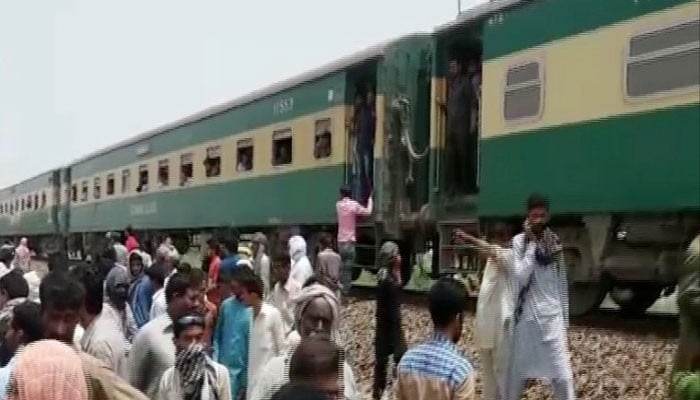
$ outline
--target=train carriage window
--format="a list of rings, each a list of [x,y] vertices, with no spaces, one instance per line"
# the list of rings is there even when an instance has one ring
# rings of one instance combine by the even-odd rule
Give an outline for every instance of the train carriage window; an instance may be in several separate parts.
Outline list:
[[[94,180],[93,191],[93,195],[94,199],[100,199],[101,195],[101,179],[97,176]]]
[[[149,179],[149,175],[148,166],[145,164],[139,166],[138,185],[136,189],[137,192],[146,192],[148,191]]]
[[[34,209],[37,210],[39,209],[39,196],[38,194],[34,194]]]
[[[10,203],[10,215],[13,215],[14,213],[14,205],[11,201]]]
[[[511,122],[537,117],[540,113],[542,102],[542,85],[541,66],[539,62],[531,62],[509,68],[506,75],[506,84],[504,96],[504,104],[503,111],[505,120]]]
[[[26,208],[29,212],[32,208],[32,197],[30,194],[26,199]]]
[[[293,148],[292,135],[292,130],[288,128],[286,129],[278,130],[273,132],[273,145],[272,164],[275,166],[287,165],[292,163]]]
[[[42,192],[41,197],[41,208],[45,208],[46,207],[47,197],[45,192]]]
[[[181,160],[180,173],[180,186],[184,186],[189,184],[193,178],[193,153],[182,154],[180,160]]]
[[[329,118],[317,120],[315,124],[314,158],[319,159],[330,157],[332,149],[331,134],[331,119]]]
[[[20,201],[21,200],[17,199],[15,201],[15,210],[16,212],[20,212],[21,211],[20,208]]]
[[[221,146],[213,146],[207,148],[206,153],[206,158],[204,161],[205,171],[206,177],[215,177],[220,176],[221,170]]]
[[[253,166],[253,138],[248,138],[246,139],[242,139],[237,141],[237,159],[236,172],[243,172],[252,170]]]
[[[159,186],[164,187],[169,185],[169,159],[159,160],[158,167],[158,180]]]
[[[638,97],[659,94],[665,92],[694,88],[700,84],[700,20],[695,20],[635,36],[630,39],[626,69],[626,92],[629,97]]]
[[[78,192],[77,185],[75,184],[73,184],[71,188],[71,198],[72,202],[77,202],[78,200]]]
[[[115,191],[115,174],[111,173],[107,175],[106,186],[106,196],[110,196],[114,195]]]
[[[130,171],[131,170],[127,169],[122,170],[121,188],[121,192],[122,194],[127,193],[130,191]]]
[[[88,181],[84,181],[82,182],[81,193],[81,202],[86,202],[88,199]]]
[[[4,204],[0,204],[0,214],[4,214]]]

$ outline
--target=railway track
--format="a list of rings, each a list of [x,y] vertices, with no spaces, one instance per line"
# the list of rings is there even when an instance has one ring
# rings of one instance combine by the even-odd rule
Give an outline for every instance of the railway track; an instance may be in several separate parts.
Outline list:
[[[572,318],[570,325],[601,330],[607,330],[643,336],[647,335],[662,338],[678,338],[678,316],[673,313],[661,313],[657,312],[649,313],[639,316],[626,316],[613,309],[600,309],[585,316]],[[426,291],[404,289],[401,303],[421,307],[427,307]],[[355,301],[373,300],[375,298],[374,287],[363,285],[354,285],[349,296]],[[469,306],[469,311],[472,315],[476,309],[476,299],[470,299]]]

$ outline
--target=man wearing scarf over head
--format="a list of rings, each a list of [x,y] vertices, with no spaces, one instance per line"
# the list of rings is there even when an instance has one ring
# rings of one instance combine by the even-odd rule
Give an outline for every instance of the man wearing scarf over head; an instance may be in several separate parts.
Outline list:
[[[104,303],[103,312],[104,316],[110,319],[119,327],[124,338],[130,343],[138,330],[134,316],[130,306],[127,301],[130,282],[129,276],[127,272],[124,268],[119,267],[111,269],[105,280],[106,295],[108,300]]]
[[[289,239],[288,244],[291,263],[290,275],[286,287],[287,291],[293,296],[302,288],[310,277],[313,276],[313,270],[307,254],[307,244],[303,237],[299,235],[294,235]]]
[[[301,339],[315,335],[327,335],[342,348],[344,343],[338,343],[338,328],[340,315],[338,299],[332,291],[323,285],[312,282],[300,290],[291,300],[294,306],[295,330],[290,333],[287,338],[287,346],[281,355],[270,360],[265,366],[261,375],[253,388],[249,388],[250,392],[249,400],[267,400],[289,381],[289,371],[291,358]],[[354,373],[345,359],[341,379],[345,399],[354,400],[361,398],[356,385]]]
[[[173,325],[173,340],[176,350],[175,365],[167,369],[161,378],[156,400],[170,400],[174,399],[193,400],[231,400],[231,391],[228,371],[225,366],[215,362],[207,355],[204,340],[205,319],[201,313],[188,313],[175,321]]]
[[[517,294],[514,321],[513,341],[505,399],[518,400],[527,379],[547,379],[553,387],[556,400],[575,400],[573,376],[568,353],[566,334],[568,323],[568,286],[566,266],[563,259],[562,246],[558,236],[547,227],[549,208],[549,201],[542,196],[532,195],[527,202],[528,215],[524,225],[524,232],[513,237],[512,246],[515,266],[514,289]]]

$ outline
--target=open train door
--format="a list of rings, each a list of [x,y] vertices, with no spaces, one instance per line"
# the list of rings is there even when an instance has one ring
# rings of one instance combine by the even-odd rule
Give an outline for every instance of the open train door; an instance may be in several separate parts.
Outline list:
[[[429,194],[429,162],[431,86],[431,74],[433,51],[433,42],[429,34],[416,34],[401,39],[391,44],[385,49],[383,63],[379,74],[384,96],[384,130],[381,161],[376,174],[378,194],[377,209],[380,223],[377,246],[381,245],[381,241],[388,239],[399,241],[402,252],[403,267],[402,272],[404,283],[408,282],[413,272],[413,255],[421,245],[415,222],[422,206],[427,205]]]
[[[379,176],[382,196],[379,206],[385,231],[390,237],[402,238],[402,224],[416,215],[422,206],[427,203],[429,192],[429,161],[430,125],[431,74],[433,51],[433,40],[428,34],[410,36],[395,42],[386,49],[381,73],[385,99],[385,132],[382,159]]]

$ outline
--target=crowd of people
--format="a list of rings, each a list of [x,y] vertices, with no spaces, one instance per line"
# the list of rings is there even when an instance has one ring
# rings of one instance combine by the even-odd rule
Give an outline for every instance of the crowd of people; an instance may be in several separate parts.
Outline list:
[[[46,271],[32,267],[27,241],[0,246],[0,400],[103,400],[142,399],[173,400],[362,399],[350,360],[351,355],[341,314],[349,288],[348,269],[354,266],[355,218],[372,213],[372,198],[366,208],[350,198],[350,188],[342,187],[337,205],[339,224],[337,253],[332,235],[323,234],[312,266],[304,237],[295,234],[288,239],[286,251],[268,253],[268,241],[262,232],[254,235],[251,247],[240,246],[236,237],[209,240],[202,267],[183,262],[169,238],[163,241],[153,256],[143,250],[134,232],[127,228],[123,241],[110,233],[108,245],[97,258],[69,266],[66,258],[52,258]],[[474,326],[475,343],[481,354],[479,371],[457,346],[463,334],[469,294],[461,280],[443,277],[433,284],[427,296],[433,331],[425,341],[408,349],[401,323],[402,253],[396,241],[383,242],[378,254],[373,399],[426,400],[476,400],[476,373],[481,373],[484,400],[518,400],[528,378],[547,378],[558,400],[576,398],[567,346],[568,306],[567,281],[560,240],[547,225],[549,201],[536,194],[529,199],[522,232],[512,237],[509,225],[496,225],[489,242],[455,230],[455,241],[470,243],[487,257]],[[693,285],[684,281],[683,292],[692,292]]]

